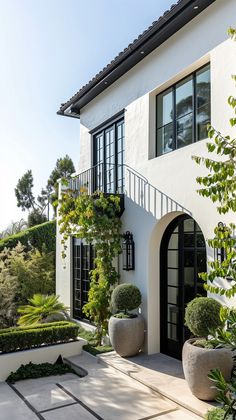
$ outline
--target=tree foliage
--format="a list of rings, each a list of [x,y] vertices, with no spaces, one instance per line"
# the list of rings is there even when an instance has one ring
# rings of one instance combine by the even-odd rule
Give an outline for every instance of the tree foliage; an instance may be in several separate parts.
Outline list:
[[[39,225],[43,223],[47,222],[47,218],[45,214],[44,214],[38,209],[34,209],[29,213],[28,218],[28,222],[27,224],[29,228],[35,226]]]
[[[0,239],[2,239],[12,235],[14,235],[26,229],[27,227],[27,223],[23,218],[16,222],[11,222],[11,223],[5,230],[0,233]]]
[[[46,188],[42,189],[41,194],[38,198],[39,202],[43,204],[49,200],[54,209],[54,214],[56,211],[58,196],[58,179],[67,180],[71,174],[75,172],[75,168],[72,159],[67,155],[63,158],[57,159],[55,167],[51,173],[48,179],[47,183]]]
[[[214,158],[206,158],[197,156],[193,156],[194,161],[198,164],[202,164],[208,171],[207,176],[198,177],[197,181],[201,187],[197,191],[200,195],[211,199],[213,203],[217,203],[217,211],[221,214],[225,214],[230,211],[236,212],[236,139],[228,135],[223,135],[212,126],[208,126],[208,137],[212,140],[207,143],[207,150],[209,154],[213,153]],[[215,238],[208,240],[209,245],[214,248],[223,248],[225,252],[225,259],[221,262],[216,260],[209,263],[210,269],[210,273],[201,273],[200,277],[210,284],[205,284],[205,288],[211,292],[230,297],[236,293],[235,278],[236,280],[236,241],[234,238],[235,224],[231,223],[228,227],[224,225],[215,227]],[[231,95],[228,99],[228,103],[232,110],[233,115],[230,119],[231,128],[236,126],[236,97]],[[213,285],[213,281],[218,278],[223,278],[232,281],[231,287],[227,288]],[[234,42],[236,40],[236,30],[230,27],[229,34]],[[236,74],[232,78],[236,83]]]
[[[67,190],[63,195],[60,202],[59,215],[60,232],[63,236],[62,243],[64,246],[63,257],[65,257],[66,247],[66,243],[70,235],[83,239],[88,243],[94,243],[96,251],[95,267],[90,273],[91,281],[88,296],[88,303],[83,307],[84,311],[96,325],[98,341],[101,342],[102,335],[107,329],[108,319],[110,315],[110,302],[112,287],[117,283],[119,276],[113,264],[114,259],[121,251],[121,221],[119,217],[120,207],[120,197],[111,195],[106,197],[101,193],[96,193],[90,196],[84,192],[75,197],[73,191]]]
[[[23,211],[28,210],[32,208],[34,209],[35,207],[35,199],[32,190],[34,185],[33,182],[33,177],[32,172],[33,171],[29,170],[19,179],[15,189],[15,193],[17,200],[17,207],[20,207]]]
[[[45,222],[47,219],[44,213],[46,209],[49,205],[49,203],[54,206],[58,198],[58,185],[57,180],[60,178],[67,179],[71,174],[75,172],[75,168],[72,159],[67,155],[63,158],[57,159],[55,167],[51,173],[49,177],[47,182],[46,187],[42,188],[41,193],[37,198],[34,196],[33,191],[34,184],[33,175],[31,170],[29,170],[19,179],[15,189],[15,193],[17,201],[17,206],[21,208],[23,212],[26,210],[30,212],[28,219],[28,227]]]
[[[49,294],[54,293],[55,289],[55,262],[54,253],[50,253],[40,252],[34,249],[25,253],[25,247],[19,243],[14,249],[5,248],[0,254],[0,327],[6,327],[14,324],[16,319],[17,313],[16,311],[17,305],[26,303],[28,299],[36,293]]]

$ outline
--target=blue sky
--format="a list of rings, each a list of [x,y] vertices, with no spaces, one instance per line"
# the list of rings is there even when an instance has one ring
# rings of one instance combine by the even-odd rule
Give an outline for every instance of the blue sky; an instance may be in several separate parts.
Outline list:
[[[46,183],[57,159],[68,154],[77,166],[79,151],[79,120],[58,116],[56,112],[61,104],[71,97],[75,92],[102,68],[121,50],[163,13],[174,2],[169,0],[85,0],[0,0],[0,170],[0,192],[1,196],[0,215],[0,230],[4,229],[12,220],[16,221],[22,217],[27,218],[27,212],[22,213],[17,207],[14,190],[18,180],[28,169],[32,169],[36,195]]]

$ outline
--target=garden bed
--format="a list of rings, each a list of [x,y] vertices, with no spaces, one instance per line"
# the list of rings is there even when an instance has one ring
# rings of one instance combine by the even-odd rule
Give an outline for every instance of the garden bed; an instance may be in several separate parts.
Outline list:
[[[12,371],[16,371],[22,364],[27,364],[30,362],[38,364],[44,362],[55,363],[55,362],[60,354],[63,357],[72,357],[70,356],[81,354],[83,346],[87,343],[84,339],[77,338],[79,340],[70,342],[44,346],[32,349],[27,350],[23,350],[9,353],[2,353],[0,356],[0,381],[5,381]]]
[[[44,324],[28,327],[15,327],[0,330],[0,381],[4,381],[12,371],[16,371],[21,365],[31,362],[36,364],[45,362],[54,363],[60,354],[63,357],[69,357],[75,355],[81,354],[82,348],[88,342],[82,338],[78,337],[78,332],[79,328],[77,324],[71,322],[63,321],[61,322]]]

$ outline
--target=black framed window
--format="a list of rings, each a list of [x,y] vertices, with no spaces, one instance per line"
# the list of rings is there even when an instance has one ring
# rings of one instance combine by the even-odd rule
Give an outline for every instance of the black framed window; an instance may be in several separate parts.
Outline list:
[[[94,190],[99,190],[108,193],[123,193],[124,187],[124,144],[125,140],[124,127],[124,118],[122,117],[100,130],[93,137],[93,164],[96,170]]]
[[[207,65],[196,71],[158,95],[156,104],[157,114],[156,156],[158,156],[183,147],[192,143],[203,139],[207,137],[207,124],[210,123],[211,112],[210,105],[210,64]]]
[[[78,319],[87,319],[83,311],[83,307],[88,301],[88,293],[90,286],[90,270],[94,269],[95,247],[91,244],[86,244],[81,240],[73,237],[73,318]]]

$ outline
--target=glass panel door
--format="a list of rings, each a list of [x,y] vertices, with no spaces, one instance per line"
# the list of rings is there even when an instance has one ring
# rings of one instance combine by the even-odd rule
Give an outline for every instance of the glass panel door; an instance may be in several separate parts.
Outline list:
[[[105,163],[104,168],[105,174],[105,191],[108,193],[114,193],[115,191],[115,126],[112,126],[105,131]]]
[[[93,191],[98,190],[107,193],[123,193],[124,187],[124,120],[122,119],[103,130],[98,134],[94,136],[93,153],[93,157],[95,169],[94,171],[95,175],[94,186]]]
[[[193,219],[188,216],[180,216],[171,223],[164,234],[161,246],[161,265],[160,270],[161,284],[160,303],[161,325],[161,352],[176,358],[181,359],[182,351],[182,347],[185,340],[189,338],[190,334],[189,330],[184,326],[184,319],[185,309],[188,302],[198,295],[205,296],[206,292],[203,287],[203,282],[198,278],[198,273],[206,270],[206,250],[204,237],[198,225]]]
[[[89,273],[94,267],[95,249],[93,245],[89,244],[85,244],[79,239],[74,238],[73,241],[73,318],[78,319],[85,319],[86,317],[83,311],[83,307],[88,301],[88,293],[90,286],[90,278]]]

